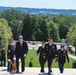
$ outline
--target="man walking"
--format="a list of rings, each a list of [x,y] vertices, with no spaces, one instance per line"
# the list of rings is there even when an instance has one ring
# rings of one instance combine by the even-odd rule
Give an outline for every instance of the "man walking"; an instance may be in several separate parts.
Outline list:
[[[38,54],[40,54],[39,57],[39,62],[41,67],[41,71],[39,72],[44,73],[45,72],[44,69],[44,67],[46,60],[44,51],[45,47],[45,43],[46,42],[42,41],[42,46],[39,47],[36,53],[38,57]]]
[[[61,47],[57,52],[57,57],[59,69],[61,74],[63,73],[64,69],[64,65],[66,61],[66,57],[67,59],[68,64],[69,63],[69,59],[67,51],[64,49],[64,45],[61,45]]]
[[[16,60],[17,74],[19,71],[19,59],[21,59],[21,67],[23,73],[25,70],[25,58],[28,52],[28,47],[27,43],[23,40],[23,36],[19,36],[19,40],[16,44],[15,52]]]
[[[49,44],[48,42],[45,46],[45,49],[46,59],[48,62],[48,74],[50,75],[51,72],[52,74],[52,64],[53,60],[55,57],[57,51],[57,47],[56,46],[53,42],[53,38],[49,38]]]

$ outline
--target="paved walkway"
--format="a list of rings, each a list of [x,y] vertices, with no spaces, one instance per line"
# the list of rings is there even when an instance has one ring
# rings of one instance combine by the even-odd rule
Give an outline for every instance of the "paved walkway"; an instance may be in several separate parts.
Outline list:
[[[70,58],[72,58],[76,60],[76,56],[69,54],[68,54]]]
[[[29,68],[27,67],[24,73],[22,73],[16,74],[15,72],[9,73],[7,71],[7,67],[0,67],[0,75],[49,75],[47,74],[48,70],[49,69],[45,68],[45,74],[40,74],[40,68]],[[64,69],[64,73],[61,75],[76,75],[76,69],[71,69],[67,68],[69,69]],[[60,75],[59,70],[58,68],[53,68],[53,75]],[[76,56],[74,56],[70,54],[68,54],[70,58],[76,59]]]
[[[29,68],[27,67],[24,73],[22,73],[16,74],[15,72],[9,73],[7,72],[7,68],[5,67],[0,67],[0,75],[49,75],[47,74],[48,70],[49,69],[45,68],[45,74],[40,74],[40,68]],[[64,73],[62,75],[76,75],[76,69],[64,69]],[[59,69],[57,68],[53,68],[53,75],[61,75],[59,72]]]

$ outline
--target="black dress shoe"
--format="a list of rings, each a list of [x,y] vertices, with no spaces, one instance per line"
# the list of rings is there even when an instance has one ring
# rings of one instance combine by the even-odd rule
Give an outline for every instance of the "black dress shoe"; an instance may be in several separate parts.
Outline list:
[[[49,72],[52,73],[52,70]]]
[[[16,73],[19,73],[19,71],[16,71]]]
[[[51,71],[49,71],[48,74],[49,75],[53,72]]]
[[[50,72],[48,72],[48,75],[50,75]]]
[[[24,72],[23,70],[22,72]]]
[[[44,69],[41,69],[40,72],[43,73],[45,72]]]

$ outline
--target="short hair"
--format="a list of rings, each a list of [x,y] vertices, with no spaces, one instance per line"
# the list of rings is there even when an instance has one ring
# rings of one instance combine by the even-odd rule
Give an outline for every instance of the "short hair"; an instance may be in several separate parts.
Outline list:
[[[23,36],[21,35],[18,37],[23,39]]]
[[[64,48],[64,45],[59,46],[62,48]]]
[[[47,40],[53,39],[53,37],[51,37]]]
[[[45,43],[45,41],[40,41],[43,43]]]

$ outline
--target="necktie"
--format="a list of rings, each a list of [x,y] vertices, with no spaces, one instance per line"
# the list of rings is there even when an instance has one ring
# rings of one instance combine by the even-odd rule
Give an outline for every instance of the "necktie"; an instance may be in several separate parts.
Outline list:
[[[22,47],[22,43],[20,41],[20,47]]]

